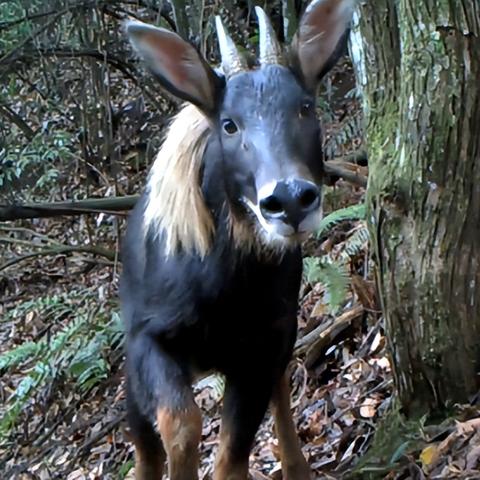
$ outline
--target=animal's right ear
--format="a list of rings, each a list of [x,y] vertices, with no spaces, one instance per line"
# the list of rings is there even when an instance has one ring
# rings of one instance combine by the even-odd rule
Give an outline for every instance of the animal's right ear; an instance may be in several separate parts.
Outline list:
[[[292,43],[293,65],[303,78],[306,85],[313,90],[319,81],[334,64],[332,60],[345,34],[352,15],[355,0],[312,0],[300,21],[299,27]]]
[[[144,58],[162,85],[171,93],[178,98],[191,102],[208,114],[215,110],[220,90],[224,80],[218,76],[192,45],[184,40],[174,32],[137,21],[127,21],[124,25],[127,34],[132,45],[139,55]]]

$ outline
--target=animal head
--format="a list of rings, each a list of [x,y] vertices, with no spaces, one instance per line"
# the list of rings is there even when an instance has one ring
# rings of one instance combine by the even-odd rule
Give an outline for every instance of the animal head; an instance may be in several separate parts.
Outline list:
[[[250,222],[266,243],[296,244],[315,228],[321,217],[322,156],[320,126],[315,110],[315,90],[319,81],[332,65],[332,60],[345,34],[352,10],[352,0],[314,0],[306,9],[287,56],[283,51],[268,19],[261,7],[256,7],[259,26],[259,66],[249,69],[217,16],[216,23],[222,62],[222,74],[214,70],[193,46],[171,31],[135,21],[126,22],[126,31],[135,49],[145,60],[162,85],[173,95],[196,106],[208,121],[211,135],[215,135],[221,147],[225,187],[230,208],[235,218]]]

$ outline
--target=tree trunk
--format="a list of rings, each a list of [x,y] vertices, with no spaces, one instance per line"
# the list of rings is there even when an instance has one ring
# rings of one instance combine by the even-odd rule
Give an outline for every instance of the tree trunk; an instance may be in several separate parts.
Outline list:
[[[369,182],[368,189],[369,221],[398,395],[406,413],[414,416],[430,411],[437,411],[454,402],[465,402],[478,391],[480,359],[480,6],[478,0],[378,0],[364,3],[358,9],[350,45],[359,84],[363,92],[367,126],[367,143],[369,162]]]

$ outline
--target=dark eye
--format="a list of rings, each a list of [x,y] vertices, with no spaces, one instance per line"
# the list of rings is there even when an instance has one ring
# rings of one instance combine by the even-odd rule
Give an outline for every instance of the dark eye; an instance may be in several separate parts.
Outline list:
[[[300,108],[300,112],[299,113],[300,117],[304,117],[308,116],[312,114],[314,109],[313,107],[313,103],[309,101],[305,101],[301,106]]]
[[[234,121],[230,119],[226,119],[222,121],[222,125],[223,129],[228,135],[232,135],[236,133],[238,130],[238,128]]]

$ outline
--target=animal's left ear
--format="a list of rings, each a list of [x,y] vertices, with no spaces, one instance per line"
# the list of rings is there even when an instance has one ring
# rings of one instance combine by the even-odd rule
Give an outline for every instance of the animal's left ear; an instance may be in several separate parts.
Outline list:
[[[308,88],[313,90],[319,81],[334,64],[334,56],[338,51],[352,16],[354,0],[312,0],[301,19],[300,24],[292,43],[292,59],[293,67],[299,70]]]
[[[218,92],[223,82],[192,45],[173,32],[137,21],[127,21],[124,25],[127,34],[134,48],[146,61],[150,68],[156,75],[161,84],[173,95],[183,100],[191,102],[208,114],[214,111],[218,97]]]

